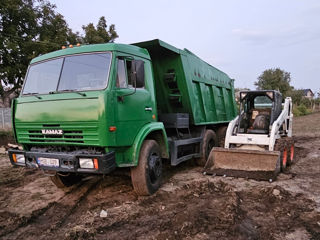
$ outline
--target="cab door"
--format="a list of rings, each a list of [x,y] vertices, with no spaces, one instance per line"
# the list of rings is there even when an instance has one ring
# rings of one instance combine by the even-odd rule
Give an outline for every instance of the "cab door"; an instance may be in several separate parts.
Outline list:
[[[116,136],[118,146],[128,146],[132,145],[135,137],[141,128],[146,124],[152,121],[153,110],[153,106],[149,89],[147,89],[145,82],[145,60],[135,59],[131,57],[118,57],[117,60],[116,94],[116,103],[117,105],[116,110],[117,132]]]

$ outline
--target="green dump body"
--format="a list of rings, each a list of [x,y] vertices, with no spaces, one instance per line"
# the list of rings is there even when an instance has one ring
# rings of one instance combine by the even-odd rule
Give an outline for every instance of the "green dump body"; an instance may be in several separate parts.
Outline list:
[[[198,125],[209,125],[229,122],[236,117],[236,106],[234,98],[234,80],[230,79],[228,75],[202,60],[187,49],[181,50],[170,45],[158,39],[155,40],[137,43],[134,45],[147,49],[151,57],[154,75],[156,96],[158,113],[189,113],[191,124]]]

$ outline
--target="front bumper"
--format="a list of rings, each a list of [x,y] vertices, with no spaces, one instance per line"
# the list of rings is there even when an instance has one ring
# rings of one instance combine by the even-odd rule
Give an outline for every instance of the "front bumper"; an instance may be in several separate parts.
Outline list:
[[[13,149],[9,149],[8,151],[11,164],[17,166],[22,166],[32,168],[37,168],[50,171],[64,172],[83,173],[104,174],[108,174],[116,168],[115,156],[115,152],[111,152],[104,154],[85,154],[71,153],[49,152],[39,152],[25,151]],[[97,159],[98,164],[98,168],[81,168],[79,162],[79,158],[86,158]],[[58,164],[55,166],[44,165],[40,164],[39,158],[43,158],[58,159]],[[25,159],[24,163],[15,161],[13,155],[14,154],[23,154]]]

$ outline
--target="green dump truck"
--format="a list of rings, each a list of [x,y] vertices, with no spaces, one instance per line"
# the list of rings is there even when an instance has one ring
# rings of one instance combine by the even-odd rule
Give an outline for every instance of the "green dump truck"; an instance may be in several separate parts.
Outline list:
[[[228,75],[208,64],[186,49],[180,50],[160,40],[153,40],[129,45],[110,43],[69,47],[37,57],[31,61],[20,96],[12,102],[13,129],[17,142],[23,146],[23,150],[10,149],[9,154],[10,160],[13,165],[42,169],[58,187],[65,187],[75,183],[85,174],[108,174],[117,167],[130,167],[133,187],[140,196],[154,193],[160,187],[162,176],[162,161],[168,159],[173,166],[190,159],[195,159],[200,165],[204,165],[212,148],[223,141],[227,125],[236,115],[233,81]]]

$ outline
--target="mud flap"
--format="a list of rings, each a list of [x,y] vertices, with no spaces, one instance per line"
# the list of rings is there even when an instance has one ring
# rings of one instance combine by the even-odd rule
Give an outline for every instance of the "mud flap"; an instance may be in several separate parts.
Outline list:
[[[280,171],[280,152],[276,151],[265,151],[251,150],[237,149],[213,148],[209,156],[206,164],[204,168],[204,173],[207,174],[223,175],[236,177],[249,178],[259,180],[275,180],[277,176]]]

